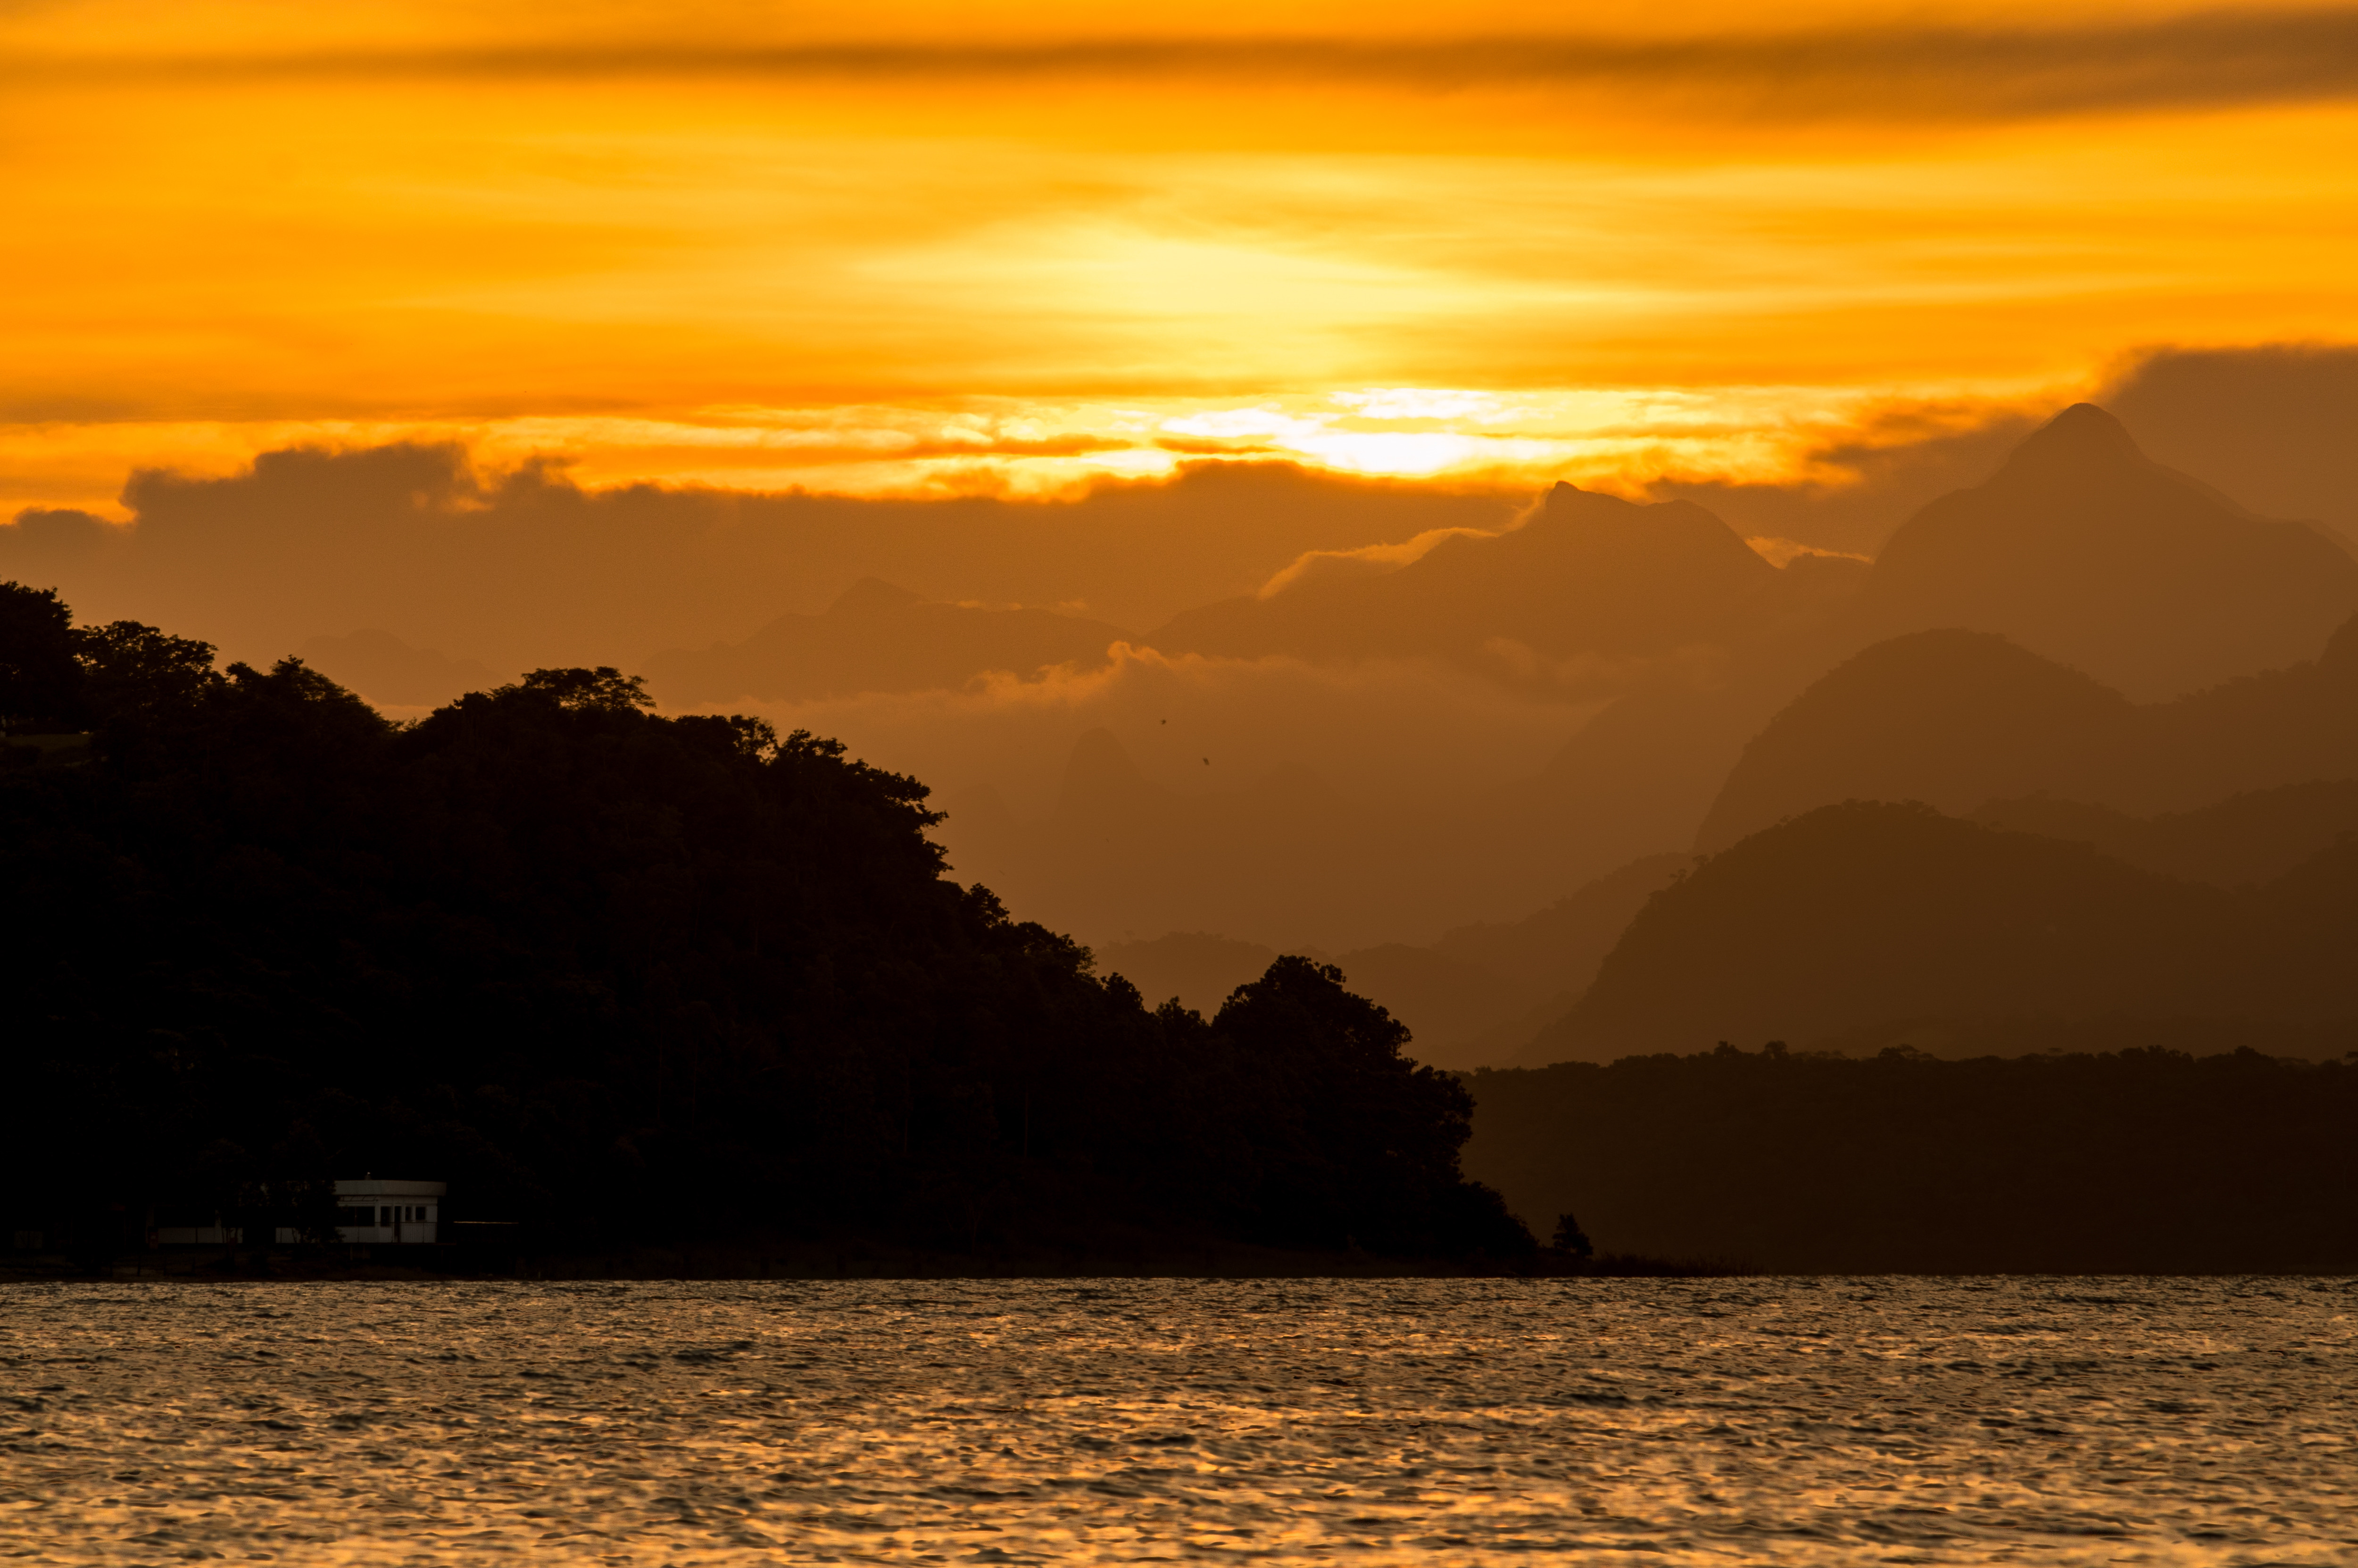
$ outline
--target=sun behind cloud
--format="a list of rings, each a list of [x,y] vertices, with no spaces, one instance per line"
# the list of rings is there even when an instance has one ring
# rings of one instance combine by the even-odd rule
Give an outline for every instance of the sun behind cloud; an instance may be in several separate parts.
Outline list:
[[[224,470],[289,440],[464,439],[497,461],[543,452],[597,483],[637,479],[872,493],[1062,493],[1095,476],[1152,477],[1192,457],[1270,453],[1352,472],[1467,481],[1790,475],[1831,417],[1895,400],[2054,400],[2134,345],[2347,338],[2358,324],[2346,256],[2358,208],[2358,31],[2331,7],[2183,18],[2130,6],[1942,15],[1855,6],[1696,12],[1666,29],[1639,7],[1466,9],[1233,7],[1146,23],[1098,7],[818,9],[786,21],[766,6],[145,5],[83,0],[0,16],[0,117],[13,217],[0,243],[0,505],[106,504],[136,463]]]

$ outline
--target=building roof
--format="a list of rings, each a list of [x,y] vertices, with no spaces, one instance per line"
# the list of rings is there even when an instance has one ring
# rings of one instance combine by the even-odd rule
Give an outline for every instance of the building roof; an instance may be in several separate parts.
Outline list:
[[[447,1183],[436,1181],[411,1181],[366,1178],[356,1180],[337,1180],[332,1184],[337,1197],[438,1197],[447,1195]]]

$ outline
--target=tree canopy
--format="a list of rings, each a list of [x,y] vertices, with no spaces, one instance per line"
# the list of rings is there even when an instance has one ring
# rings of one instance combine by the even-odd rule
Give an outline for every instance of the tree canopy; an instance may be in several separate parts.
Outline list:
[[[1457,1173],[1471,1103],[1455,1081],[1407,1059],[1408,1032],[1328,968],[1283,958],[1207,1020],[1097,972],[1087,950],[947,878],[924,784],[848,757],[841,743],[741,717],[656,715],[636,680],[611,668],[544,670],[399,725],[297,660],[215,671],[210,646],[132,622],[73,629],[53,595],[0,586],[0,670],[7,703],[92,727],[80,765],[12,765],[0,779],[0,886],[24,918],[5,953],[7,1067],[27,1131],[9,1146],[9,1201],[53,1226],[111,1209],[226,1197],[242,1184],[390,1172],[445,1177],[475,1212],[528,1220],[550,1246],[608,1247],[708,1234],[870,1232],[962,1248],[1038,1227],[1167,1226],[1282,1245],[1434,1256],[1527,1253],[1532,1241],[1495,1195]]]

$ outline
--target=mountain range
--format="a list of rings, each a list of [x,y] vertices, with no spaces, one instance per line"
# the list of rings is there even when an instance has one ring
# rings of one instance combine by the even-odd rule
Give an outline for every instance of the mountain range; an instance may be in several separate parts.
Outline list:
[[[2119,420],[2083,403],[2031,431],[1985,475],[1899,521],[1872,562],[1745,536],[1694,499],[1648,503],[1561,484],[1528,503],[1238,468],[1049,505],[580,492],[542,470],[484,482],[449,452],[275,453],[235,481],[146,475],[126,497],[135,525],[45,514],[0,546],[91,578],[93,606],[139,593],[229,593],[205,573],[249,535],[282,586],[333,564],[331,602],[368,630],[299,643],[314,665],[395,709],[436,704],[562,631],[543,662],[591,662],[610,636],[663,650],[631,663],[672,708],[746,708],[936,784],[957,871],[1199,1001],[1251,976],[1212,953],[1328,951],[1453,1064],[1758,1029],[1814,1040],[1963,1007],[1928,968],[1921,1007],[1887,987],[1874,1009],[1776,1019],[1733,979],[1695,988],[1732,1010],[1723,1030],[1644,989],[1608,948],[1675,867],[1715,857],[1656,900],[1693,915],[1681,961],[1748,974],[1704,939],[1699,889],[1766,901],[1724,931],[1772,921],[1774,898],[1718,863],[1818,874],[1753,842],[1846,801],[1922,802],[1936,824],[2003,839],[2031,904],[2082,884],[2014,840],[2081,846],[2108,871],[2157,878],[2152,911],[2288,887],[2345,816],[2339,789],[2358,773],[2358,560],[2325,528],[2266,516],[2147,456]],[[498,622],[479,604],[531,560],[542,576],[511,604],[514,649],[436,654],[436,622],[396,619],[372,597],[447,590],[449,626]],[[657,535],[682,541],[698,571],[590,579]],[[1946,877],[1973,859],[1920,822],[1886,845]],[[2012,1007],[2080,1016],[2083,1002],[2024,983]],[[1582,935],[1534,936],[1574,904],[1593,912]],[[1827,881],[1857,857],[1823,825]],[[355,519],[348,549],[309,522],[327,512]],[[428,572],[423,539],[458,553],[463,570]]]
[[[1396,552],[1307,558],[1301,572],[1248,595],[1182,613],[1147,635],[1147,643],[1166,652],[1245,658],[1351,659],[1433,657],[1461,662],[1509,678],[1534,679],[1578,689],[1620,689],[1633,665],[1703,644],[1751,642],[1856,589],[1842,571],[1780,572],[1716,516],[1690,502],[1641,504],[1559,482],[1517,526],[1494,532],[1457,530],[1432,537],[1421,553],[1396,565]]]
[[[1518,1054],[1520,1061],[1589,1060],[1760,1036],[1819,1045],[1836,1040],[2016,1043],[2107,1016],[2132,1034],[2201,1019],[2312,1049],[2358,1033],[2358,996],[2336,945],[2358,941],[2358,619],[2353,617],[2309,660],[2147,705],[1991,633],[1916,633],[1871,646],[1814,681],[1747,745],[1697,834],[1697,867],[1637,916],[1586,994]]]
[[[2323,529],[2257,517],[2197,481],[2147,460],[2110,415],[2082,404],[2032,432],[1983,484],[1932,502],[1900,526],[1875,564],[1804,554],[1775,567],[1699,505],[1645,506],[1560,485],[1511,528],[1448,530],[1411,550],[1321,556],[1263,591],[1175,616],[1141,641],[1180,655],[1340,662],[1418,658],[1605,702],[1537,774],[1422,810],[1385,812],[1313,771],[1263,774],[1211,795],[1157,783],[1103,730],[1076,742],[1052,813],[1022,830],[1002,816],[997,861],[1049,908],[1165,906],[1179,935],[1099,944],[1105,961],[1206,1005],[1287,944],[1221,934],[1221,903],[1183,891],[1270,886],[1269,924],[1311,925],[1322,897],[1375,903],[1431,882],[1444,866],[1519,862],[1585,889],[1617,864],[1649,865],[1628,914],[1691,853],[1714,857],[1786,820],[1848,801],[1920,802],[1966,838],[1887,825],[1881,849],[1961,909],[2005,932],[2008,910],[2084,901],[2096,929],[2216,905],[2207,882],[2280,881],[2351,822],[2342,782],[2358,777],[2358,563]],[[1362,944],[1336,955],[1348,975],[1416,1027],[1430,1059],[1454,1065],[1691,1046],[1749,1031],[1818,1042],[1912,1028],[1927,1041],[1997,1038],[1973,1019],[2007,1018],[2014,1036],[2138,1002],[2146,1026],[2238,1008],[2266,1029],[2325,1027],[2339,1004],[2308,979],[2299,1006],[2236,997],[2233,979],[2180,997],[2210,945],[2194,925],[2147,931],[2161,967],[2148,988],[2127,955],[2074,959],[2083,995],[2008,969],[1968,1000],[1973,967],[1886,963],[1864,984],[1778,947],[1786,991],[1753,968],[1735,931],[1775,927],[1776,887],[1802,903],[1872,871],[1875,857],[1843,836],[1871,816],[1812,828],[1825,864],[1747,849],[1754,880],[1698,871],[1664,900],[1687,912],[1670,947],[1593,968],[1610,942],[1504,960],[1461,939]],[[1786,1011],[1801,989],[1845,997],[1841,1006]],[[1820,934],[1830,953],[1871,935],[1836,924]],[[1744,906],[1716,926],[1701,913],[1707,894]],[[2008,854],[1955,856],[2007,831]],[[1954,931],[1922,942],[1963,953]]]
[[[1571,1006],[1639,908],[1689,863],[1686,856],[1667,853],[1644,859],[1599,878],[1522,920],[1457,926],[1430,945],[1388,943],[1332,955],[1312,948],[1303,955],[1340,966],[1355,987],[1415,1023],[1419,1059],[1453,1069],[1499,1059]],[[1209,1017],[1238,986],[1257,978],[1280,954],[1265,944],[1191,932],[1100,946],[1095,955],[1100,970],[1124,975],[1152,1000],[1173,998]]]
[[[2358,979],[2346,957],[2358,939],[2358,845],[2345,816],[2317,820],[2309,856],[2266,882],[2232,889],[2163,874],[2081,842],[1947,816],[1920,802],[1852,802],[1821,807],[1752,836],[1700,864],[1637,914],[1579,1001],[1520,1053],[1529,1064],[1711,1049],[1715,1042],[1779,1040],[1797,1049],[1912,1047],[1937,1054],[2017,1054],[2069,1040],[2111,1047],[2177,1041],[2199,1024],[2212,1039],[2268,1045],[2298,1054],[2337,1054],[2358,1043]],[[2172,825],[2183,840],[2223,836],[2198,816]]]
[[[1045,666],[1097,667],[1106,664],[1109,646],[1128,634],[1107,622],[1044,609],[940,603],[873,578],[864,578],[820,613],[782,615],[739,643],[658,654],[646,665],[650,688],[671,706],[723,705],[746,699],[799,701],[870,692],[896,692],[958,687],[986,670],[1033,673]]]
[[[2031,654],[1993,633],[1944,631],[1909,634],[1871,647],[1823,676],[1768,722],[1743,751],[1697,832],[1696,848],[1709,852],[1809,806],[1851,798],[1927,800],[1950,811],[1968,811],[1997,797],[2048,793],[2136,814],[2183,811],[2242,792],[2320,780],[2358,778],[2358,618],[2335,632],[2317,657],[2143,706],[2076,670]]]
[[[2077,404],[2027,438],[1985,483],[1933,501],[1898,527],[1878,555],[1860,611],[1861,626],[1873,635],[1952,625],[1993,632],[2148,701],[2303,657],[2358,608],[2358,560],[2318,525],[2257,517],[2205,483],[2147,459],[2117,419],[2094,405]]]

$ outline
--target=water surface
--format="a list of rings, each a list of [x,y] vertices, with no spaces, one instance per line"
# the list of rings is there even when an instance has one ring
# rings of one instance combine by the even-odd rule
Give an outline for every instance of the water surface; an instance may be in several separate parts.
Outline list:
[[[26,1285],[0,1289],[0,1555],[37,1563],[456,1563],[514,1557],[551,1563],[2350,1563],[2358,1561],[2353,1281],[1883,1280],[1563,1281],[1422,1281]]]

